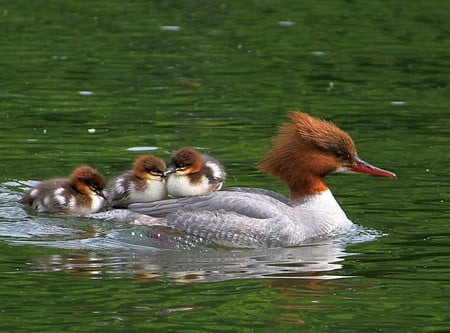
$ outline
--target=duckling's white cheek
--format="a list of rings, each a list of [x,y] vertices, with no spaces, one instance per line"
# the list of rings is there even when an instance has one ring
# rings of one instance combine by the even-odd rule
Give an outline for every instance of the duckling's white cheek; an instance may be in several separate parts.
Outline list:
[[[104,199],[101,197],[97,195],[95,195],[91,197],[92,201],[91,204],[91,208],[93,212],[97,212],[98,211],[102,208],[103,208],[104,203]]]
[[[205,194],[209,192],[209,183],[208,181],[204,176],[199,183],[195,184],[191,184],[189,177],[169,177],[167,184],[167,189],[169,194],[176,197],[192,196]]]
[[[164,199],[167,195],[167,191],[165,183],[158,180],[155,180],[151,181],[147,181],[147,188],[142,193],[142,199],[146,202],[160,200]]]

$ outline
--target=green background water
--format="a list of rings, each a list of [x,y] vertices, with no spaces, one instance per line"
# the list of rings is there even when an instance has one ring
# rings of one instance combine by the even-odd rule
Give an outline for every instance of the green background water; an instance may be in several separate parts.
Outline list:
[[[2,154],[0,208],[0,331],[145,331],[390,332],[443,332],[449,330],[449,128],[449,3],[438,1],[355,2],[351,1],[267,1],[128,2],[20,1],[0,2],[0,150]],[[255,170],[288,110],[301,110],[335,122],[353,136],[362,159],[398,173],[397,181],[357,175],[331,176],[328,183],[349,217],[368,231],[358,241],[326,240],[300,248],[239,251],[216,249],[172,251],[155,249],[144,236],[144,230],[113,223],[32,215],[15,203],[28,181],[67,175],[79,164],[91,164],[109,178],[129,168],[135,157],[148,151],[167,160],[173,151],[183,146],[193,146],[216,157],[228,167],[229,185],[264,187],[286,194],[283,184]]]

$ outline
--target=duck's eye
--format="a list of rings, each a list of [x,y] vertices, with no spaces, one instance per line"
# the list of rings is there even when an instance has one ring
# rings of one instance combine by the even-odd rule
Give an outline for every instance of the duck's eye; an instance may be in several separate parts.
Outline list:
[[[338,158],[340,159],[349,160],[351,159],[351,157],[350,153],[344,151],[339,149],[340,150],[335,151],[334,155]]]
[[[344,154],[342,150],[336,150],[334,153],[335,156],[339,158],[342,158]]]

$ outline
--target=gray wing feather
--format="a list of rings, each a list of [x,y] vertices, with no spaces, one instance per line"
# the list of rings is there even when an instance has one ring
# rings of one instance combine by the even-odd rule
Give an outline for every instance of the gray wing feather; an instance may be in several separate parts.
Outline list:
[[[216,244],[233,247],[252,247],[267,246],[271,247],[290,246],[301,243],[305,238],[305,232],[300,229],[298,225],[293,223],[288,219],[281,217],[262,219],[245,217],[236,213],[219,211],[215,212],[202,211],[188,214],[180,213],[171,214],[166,217],[167,225],[174,228],[204,239]]]
[[[268,196],[256,193],[244,192],[239,192],[239,195],[232,191],[219,191],[207,195],[187,197],[186,198],[163,200],[158,202],[133,204],[128,207],[133,211],[157,217],[165,216],[175,211],[181,210],[190,212],[199,211],[214,211],[221,210],[259,219],[281,216],[287,213],[291,207],[280,201]],[[265,209],[260,209],[262,205]]]
[[[291,205],[290,199],[276,192],[269,190],[261,188],[236,187],[230,187],[223,190],[226,191],[242,192],[251,193],[255,193],[264,195],[269,196],[287,205]]]

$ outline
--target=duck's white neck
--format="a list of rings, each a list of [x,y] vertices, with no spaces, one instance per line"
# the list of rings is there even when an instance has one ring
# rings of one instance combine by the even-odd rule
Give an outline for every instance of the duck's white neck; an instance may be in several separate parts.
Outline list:
[[[352,223],[347,217],[345,213],[340,206],[329,189],[315,194],[306,196],[301,199],[293,200],[294,206],[294,213],[305,225],[309,230],[308,234],[313,236],[316,235],[327,234],[336,230],[350,226]]]

